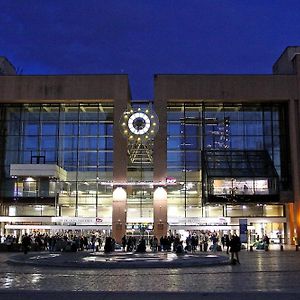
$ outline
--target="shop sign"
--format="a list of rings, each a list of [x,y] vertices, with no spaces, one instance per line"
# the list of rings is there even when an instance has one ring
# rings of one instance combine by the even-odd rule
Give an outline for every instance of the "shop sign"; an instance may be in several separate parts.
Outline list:
[[[239,219],[239,223],[240,235],[240,239],[242,243],[246,243],[247,242],[248,232],[247,223],[247,219]]]
[[[169,185],[176,185],[177,181],[176,178],[172,177],[166,177],[166,184]]]
[[[229,225],[230,223],[230,218],[226,217],[212,218],[206,218],[192,217],[182,218],[170,217],[169,220],[169,224],[172,225],[210,225],[208,226],[215,225]]]
[[[81,217],[52,217],[52,222],[55,223],[59,223],[63,225],[94,225],[111,224],[112,220],[108,218],[98,218],[100,217],[95,218],[91,218],[85,217],[87,218]]]

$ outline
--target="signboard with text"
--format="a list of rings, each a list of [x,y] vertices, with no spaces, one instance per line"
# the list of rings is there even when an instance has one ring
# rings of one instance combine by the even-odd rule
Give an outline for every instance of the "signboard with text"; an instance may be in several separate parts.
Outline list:
[[[247,223],[247,219],[239,219],[240,238],[241,242],[243,243],[247,243],[248,239],[248,232]]]

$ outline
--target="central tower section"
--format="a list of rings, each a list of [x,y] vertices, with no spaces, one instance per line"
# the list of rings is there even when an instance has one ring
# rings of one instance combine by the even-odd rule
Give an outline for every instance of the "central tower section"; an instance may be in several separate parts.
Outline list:
[[[153,154],[154,138],[159,129],[159,120],[148,101],[147,103],[135,104],[135,103],[124,111],[120,119],[120,129],[122,134],[127,140],[127,147],[128,161],[126,190],[127,194],[126,211],[126,230],[128,235],[142,235],[149,236],[153,235],[154,216],[153,199],[154,189],[156,185],[153,179]]]
[[[127,138],[128,142],[128,154],[130,159],[130,163],[132,164],[139,165],[142,169],[144,164],[151,164],[153,161],[152,155],[153,151],[153,141],[159,127],[158,118],[154,111],[148,106],[144,108],[140,106],[135,108],[130,106],[123,114],[120,120],[120,126],[122,134]],[[140,178],[141,180],[144,178]]]

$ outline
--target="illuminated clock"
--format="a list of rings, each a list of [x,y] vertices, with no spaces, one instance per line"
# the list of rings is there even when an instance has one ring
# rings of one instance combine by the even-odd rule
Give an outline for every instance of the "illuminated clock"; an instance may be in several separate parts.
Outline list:
[[[148,132],[151,126],[151,123],[149,118],[146,113],[141,112],[137,112],[133,114],[132,114],[128,120],[128,127],[130,131],[134,134],[140,135],[144,134]]]
[[[149,108],[144,110],[141,108],[134,109],[130,108],[124,112],[122,116],[120,121],[121,129],[123,135],[128,138],[129,142],[133,142],[144,143],[151,140],[154,137],[158,130],[158,119],[156,114]]]

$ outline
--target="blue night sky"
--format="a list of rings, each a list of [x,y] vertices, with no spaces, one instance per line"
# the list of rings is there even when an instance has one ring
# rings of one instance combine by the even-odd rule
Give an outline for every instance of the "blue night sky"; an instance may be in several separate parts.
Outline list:
[[[153,99],[153,75],[157,73],[178,74],[252,74],[271,73],[272,65],[286,47],[300,45],[300,1],[296,0],[222,0],[86,0],[0,0],[0,55],[7,57],[23,75],[40,74],[129,74],[133,99]]]

